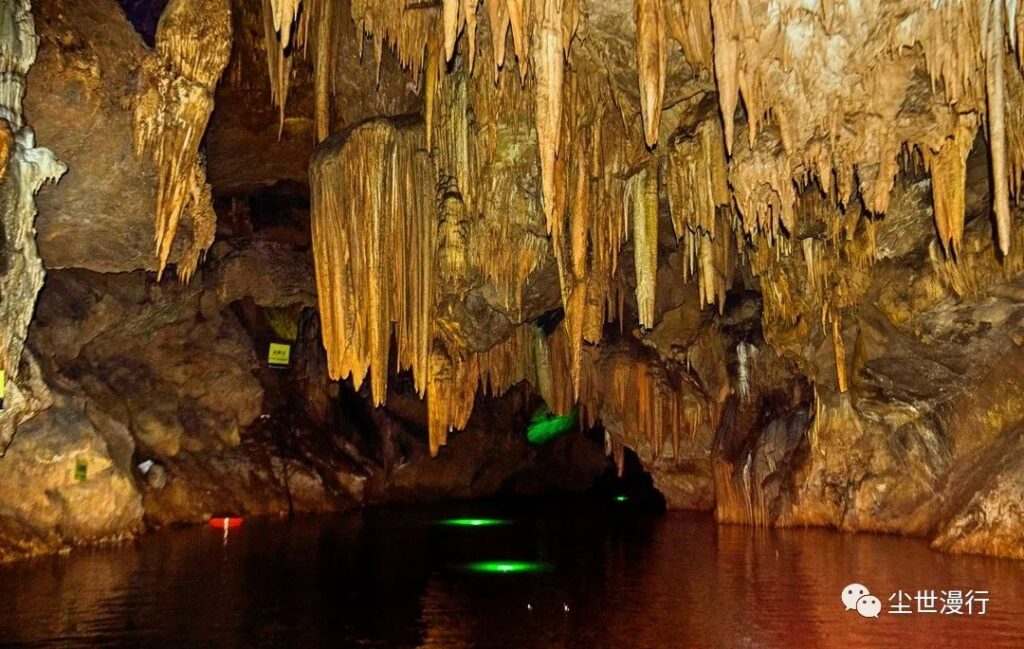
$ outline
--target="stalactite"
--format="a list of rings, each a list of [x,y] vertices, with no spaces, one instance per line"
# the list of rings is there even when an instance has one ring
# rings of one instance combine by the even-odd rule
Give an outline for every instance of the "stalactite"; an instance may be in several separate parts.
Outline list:
[[[843,393],[847,391],[847,380],[846,357],[845,347],[842,336],[841,325],[841,314],[833,314],[832,319],[832,337],[835,359],[837,377],[837,381],[839,392]]]
[[[272,24],[276,32],[280,33],[281,50],[287,49],[291,41],[291,37],[292,27],[298,15],[302,0],[269,0],[271,11]]]
[[[706,120],[698,125],[692,136],[677,139],[670,148],[666,168],[666,185],[674,229],[677,237],[682,237],[687,229],[701,229],[715,236],[716,207],[728,205],[731,199],[727,182],[727,165],[721,129],[717,120]]]
[[[711,3],[716,34],[714,52],[714,65],[721,113],[723,119],[725,144],[728,152],[732,152],[735,123],[735,113],[739,98],[740,73],[739,67],[740,50],[736,15],[737,7],[736,3]]]
[[[168,260],[180,220],[191,200],[205,200],[209,193],[192,189],[206,184],[195,180],[200,143],[213,107],[213,91],[227,63],[231,49],[231,18],[229,1],[220,0],[213,6],[193,0],[172,0],[162,15],[157,33],[158,61],[147,60],[142,67],[148,81],[143,92],[136,98],[133,110],[135,148],[138,154],[148,153],[153,156],[158,175],[156,218],[156,251],[161,275]],[[212,208],[206,205],[195,205],[188,209],[193,218],[214,219]],[[211,222],[196,222],[194,229],[205,234],[196,242],[210,245],[208,234],[214,226]],[[182,267],[183,278],[189,276],[196,265],[189,259]]]
[[[973,116],[961,116],[961,125],[951,139],[946,140],[937,152],[926,148],[922,153],[925,165],[931,175],[934,214],[940,242],[947,254],[957,254],[962,236],[965,213],[966,169],[967,157],[977,132],[977,122]]]
[[[472,74],[475,66],[476,50],[477,10],[480,0],[463,0],[463,6],[462,10],[465,23],[465,29],[468,48],[467,56],[469,73]]]
[[[545,215],[548,231],[553,230],[555,219],[561,219],[562,214],[556,214],[555,199],[557,178],[555,166],[561,140],[562,102],[564,67],[564,55],[562,35],[562,16],[563,0],[540,0],[540,14],[536,23],[536,31],[534,35],[533,65],[536,78],[536,120],[542,182],[542,192]]]
[[[433,139],[436,105],[439,79],[442,72],[442,67],[436,41],[430,41],[427,45],[427,51],[425,68],[424,99],[424,110],[426,134],[426,147],[428,151],[433,150]]]
[[[664,0],[634,0],[636,27],[636,45],[640,91],[640,104],[646,142],[649,147],[654,147],[658,143],[662,108],[664,96],[667,59],[666,42],[666,25]]]
[[[217,218],[213,208],[211,186],[207,183],[204,165],[196,163],[193,168],[188,190],[188,197],[185,212],[193,225],[192,242],[180,263],[178,274],[181,281],[188,282],[205,256],[206,252],[215,241]]]
[[[670,0],[665,5],[665,17],[669,32],[680,44],[687,59],[693,66],[710,72],[713,68],[712,29],[710,3],[697,0]]]
[[[474,355],[467,359],[459,357],[451,358],[440,350],[434,350],[431,355],[428,406],[428,426],[430,451],[432,456],[436,456],[441,446],[446,445],[449,431],[465,427],[469,419],[475,399],[479,375],[478,360]]]
[[[462,14],[463,4],[463,0],[442,0],[442,13],[445,59],[449,62],[454,56],[457,38],[464,18]]]
[[[511,31],[513,39],[513,47],[518,62],[521,81],[525,79],[528,70],[527,63],[527,52],[529,52],[527,23],[527,11],[532,7],[532,3],[524,5],[529,0],[506,0]]]
[[[1016,71],[1017,61],[1009,60],[1005,63],[1010,68],[1005,75],[1006,85],[1006,116],[1007,152],[1009,171],[1009,188],[1018,205],[1024,197],[1021,192],[1024,176],[1024,76]],[[1024,58],[1024,47],[1017,47],[1018,56]],[[1018,30],[1024,29],[1024,19],[1017,21]],[[1024,34],[1017,39],[1018,44],[1024,42]],[[1024,3],[1020,3],[1023,11]]]
[[[436,126],[434,141],[436,146],[437,166],[441,178],[451,178],[453,185],[460,194],[470,213],[474,213],[473,193],[476,188],[473,182],[471,134],[467,74],[449,74],[437,95],[438,107],[438,116],[434,119]]]
[[[571,357],[570,342],[563,327],[560,326],[545,339],[546,353],[542,356],[546,357],[551,379],[550,396],[545,398],[547,404],[552,412],[556,414],[568,414],[576,403],[572,381]],[[581,404],[583,399],[582,392],[582,385],[587,382],[588,365],[585,361],[581,368]],[[541,367],[538,363],[538,377]]]
[[[333,45],[336,26],[334,8],[336,0],[313,0],[312,10],[315,14],[316,36],[315,41],[314,78],[314,117],[316,142],[320,143],[330,136],[331,106],[330,100],[331,84],[334,62],[334,52]]]
[[[278,107],[279,115],[279,138],[283,133],[287,102],[290,86],[290,81],[292,66],[292,58],[289,54],[285,42],[285,34],[291,35],[291,23],[288,24],[288,29],[282,34],[277,23],[278,19],[278,14],[274,4],[274,0],[263,0],[264,32],[264,43],[270,80],[271,94],[271,99],[274,105]]]
[[[685,251],[683,277],[696,279],[700,302],[723,308],[738,261],[746,263],[762,285],[764,334],[770,345],[798,349],[811,336],[832,337],[841,389],[847,389],[839,315],[865,294],[875,246],[875,218],[886,211],[904,150],[919,150],[931,174],[937,231],[954,257],[962,234],[966,156],[979,124],[988,123],[994,175],[1017,185],[1024,155],[1017,143],[1015,106],[995,94],[1013,95],[1020,70],[1002,67],[1003,29],[1018,29],[988,2],[921,5],[893,14],[890,7],[836,1],[815,12],[761,1],[634,0],[639,93],[625,92],[610,68],[569,50],[578,26],[589,19],[576,0],[483,0],[490,38],[476,42],[476,0],[408,4],[353,0],[351,14],[379,57],[390,46],[416,82],[424,72],[427,146],[436,172],[434,280],[454,304],[482,282],[515,314],[528,278],[553,251],[566,316],[560,329],[527,358],[520,334],[480,355],[463,347],[468,337],[449,321],[430,337],[432,319],[412,321],[396,339],[400,357],[416,356],[418,387],[432,399],[431,438],[435,453],[450,429],[464,425],[478,384],[498,391],[512,379],[535,380],[553,409],[568,408],[577,397],[596,416],[626,398],[615,391],[630,382],[643,396],[612,438],[612,447],[648,438],[652,449],[715,416],[717,397],[690,394],[688,404],[663,395],[666,378],[628,366],[614,389],[597,373],[588,342],[600,341],[605,323],[621,316],[629,279],[621,277],[617,261],[624,238],[633,237],[637,305],[643,330],[654,325],[659,182],[665,182],[673,228]],[[383,176],[369,162],[392,169],[392,157],[365,152],[360,186],[348,179],[347,191],[364,201],[366,209],[318,230],[335,230],[338,251],[317,251],[341,277],[355,272],[407,277],[394,261],[367,265],[381,246],[397,249],[367,216],[381,210]],[[654,153],[665,94],[667,35],[678,41],[702,84],[713,73],[722,118],[678,123],[664,151]],[[337,307],[334,318],[386,340],[396,307],[366,285],[365,310]],[[472,73],[475,58],[492,56],[496,76],[505,64],[507,32],[511,32],[521,83],[479,82]],[[376,374],[387,375],[387,344],[348,363],[353,377],[374,367],[374,400],[383,395]],[[521,134],[522,119],[536,132],[536,143]],[[671,114],[676,119],[690,108],[676,103]],[[349,353],[333,342],[334,356]],[[1008,143],[1001,164],[998,143]],[[917,79],[926,70],[933,86]],[[644,138],[636,134],[638,112]]]
[[[716,304],[720,313],[724,311],[726,293],[732,286],[735,265],[734,238],[731,234],[732,227],[727,218],[719,215],[718,235],[714,235],[703,229],[685,230],[683,238],[687,253],[683,268],[683,280],[687,281],[694,277],[698,280],[699,297],[701,305]]]
[[[505,63],[506,55],[506,40],[510,25],[510,19],[508,5],[504,0],[490,0],[485,3],[488,13],[488,25],[491,36],[491,46],[494,59],[495,82],[497,83],[500,70]]]
[[[398,129],[384,121],[374,121],[355,129],[345,141],[329,140],[316,154],[310,166],[312,233],[323,334],[332,379],[351,377],[357,387],[372,368],[371,392],[375,405],[383,404],[386,393],[391,326],[396,323],[399,368],[411,368],[420,395],[427,391],[427,383],[435,380],[431,361],[434,255],[437,240],[433,167],[423,147],[423,134],[417,129]]]
[[[639,452],[643,451],[651,461],[661,456],[667,442],[671,441],[674,456],[679,457],[681,438],[692,436],[702,426],[717,427],[718,407],[691,382],[679,380],[670,374],[656,361],[623,349],[617,349],[607,354],[585,353],[580,382],[579,403],[584,422],[591,427],[601,422],[608,432],[613,452],[616,444],[627,446]],[[556,333],[548,339],[555,345],[564,343],[566,339]]]
[[[1006,29],[1003,14],[1004,0],[989,0],[991,15],[988,21],[988,32],[986,40],[986,59],[987,63],[986,86],[988,102],[988,130],[993,186],[992,199],[997,228],[997,235],[1000,249],[1004,255],[1009,252],[1010,238],[1010,222],[1008,176],[1006,160],[1005,85],[1005,71],[1004,62],[1005,50],[1004,41]]]
[[[627,219],[632,225],[636,279],[636,296],[640,323],[643,327],[650,328],[654,326],[657,266],[658,222],[658,177],[656,165],[652,165],[631,177],[627,183]]]
[[[565,311],[566,315],[564,320],[569,358],[569,371],[574,400],[579,397],[579,386],[581,380],[585,316],[585,308],[587,296],[587,282],[581,281],[574,286],[568,299]]]

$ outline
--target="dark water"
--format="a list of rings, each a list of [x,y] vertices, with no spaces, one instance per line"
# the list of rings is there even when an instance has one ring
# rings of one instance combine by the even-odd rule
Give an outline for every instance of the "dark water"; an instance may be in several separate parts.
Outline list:
[[[403,509],[291,523],[251,521],[225,539],[219,530],[198,528],[157,533],[134,544],[0,566],[0,646],[335,647],[550,647],[609,648],[680,647],[1024,647],[1024,563],[933,554],[923,542],[888,537],[844,535],[820,530],[768,532],[715,524],[709,517],[683,514],[656,516],[631,510],[631,504],[587,502],[507,506],[477,504],[437,509]],[[930,590],[988,590],[987,613],[966,615],[887,612],[889,594]],[[844,611],[839,592],[850,582],[865,583],[886,607],[876,620]],[[483,574],[466,571],[463,564],[488,559],[540,561],[549,569],[540,573]],[[455,515],[504,517],[511,523],[495,527],[445,527],[431,521]]]

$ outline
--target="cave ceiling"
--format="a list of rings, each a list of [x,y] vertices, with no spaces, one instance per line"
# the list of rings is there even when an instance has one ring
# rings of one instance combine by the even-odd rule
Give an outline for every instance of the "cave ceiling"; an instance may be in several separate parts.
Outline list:
[[[147,244],[145,268],[173,266],[183,281],[193,273],[216,230],[215,198],[238,197],[284,182],[308,187],[315,273],[330,375],[368,384],[375,404],[385,403],[389,372],[411,370],[416,391],[429,399],[432,448],[466,422],[478,385],[495,393],[526,379],[559,411],[587,403],[615,409],[638,397],[642,405],[629,429],[669,437],[715,419],[730,389],[722,349],[751,334],[838,394],[847,391],[856,354],[843,330],[864,303],[880,304],[893,322],[910,317],[877,280],[910,258],[929,266],[942,290],[963,296],[1023,266],[1016,202],[1024,161],[1020,27],[1016,3],[901,0],[807,2],[744,0],[169,0],[153,35],[154,47],[136,44],[120,97],[134,153],[156,194],[143,197],[155,246]],[[658,371],[628,369],[599,349],[611,337],[629,339],[660,361],[698,378],[670,391]],[[728,324],[753,294],[761,318],[754,335]],[[139,25],[163,2],[122,2]],[[118,66],[100,61],[94,75],[98,80]],[[940,289],[917,287],[919,304]],[[67,17],[69,33],[90,28]],[[823,340],[831,353],[823,364],[817,350]],[[539,326],[557,311],[557,327]],[[47,260],[45,222],[40,245]]]

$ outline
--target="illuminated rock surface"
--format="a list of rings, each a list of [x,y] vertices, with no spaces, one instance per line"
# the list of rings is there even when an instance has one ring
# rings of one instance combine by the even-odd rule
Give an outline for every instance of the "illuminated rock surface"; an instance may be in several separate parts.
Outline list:
[[[670,506],[714,511],[719,520],[762,525],[821,525],[928,537],[938,549],[1020,556],[1024,533],[1019,433],[1023,424],[1024,248],[1017,197],[1024,166],[1024,81],[1017,5],[900,0],[818,3],[667,0],[504,0],[421,2],[294,0],[171,1],[148,48],[112,0],[67,1],[34,8],[43,49],[29,79],[28,116],[70,170],[60,186],[42,195],[37,240],[47,268],[64,270],[39,306],[27,357],[19,350],[42,273],[38,267],[3,333],[14,341],[18,393],[39,395],[25,413],[43,410],[49,390],[79,394],[127,428],[133,444],[159,456],[171,481],[143,498],[150,522],[199,518],[215,501],[174,486],[200,468],[249,512],[337,508],[362,502],[466,497],[493,491],[542,457],[524,438],[529,415],[542,401],[556,416],[575,411],[622,471],[627,449],[637,454]],[[298,364],[285,380],[260,366],[282,320],[296,330]],[[574,433],[564,452],[583,469],[563,482],[576,487],[594,472],[584,433]],[[4,264],[35,258],[29,246],[5,250]],[[169,264],[185,283],[147,273]],[[62,169],[47,157],[46,179]]]

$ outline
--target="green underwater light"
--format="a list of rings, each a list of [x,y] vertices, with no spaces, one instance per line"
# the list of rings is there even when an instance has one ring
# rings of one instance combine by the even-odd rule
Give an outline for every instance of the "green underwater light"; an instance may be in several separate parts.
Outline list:
[[[530,443],[537,445],[542,445],[577,426],[578,421],[577,414],[575,410],[565,415],[553,415],[546,406],[542,406],[533,415],[527,429],[527,437]]]
[[[546,570],[547,566],[539,562],[519,561],[482,561],[464,565],[464,568],[473,572],[499,574],[534,573]]]
[[[488,518],[453,518],[440,521],[440,524],[448,526],[469,527],[484,527],[508,524],[508,520]]]
[[[614,497],[617,502],[623,503],[621,502],[627,502],[629,499],[629,497],[624,495],[619,495]]]

